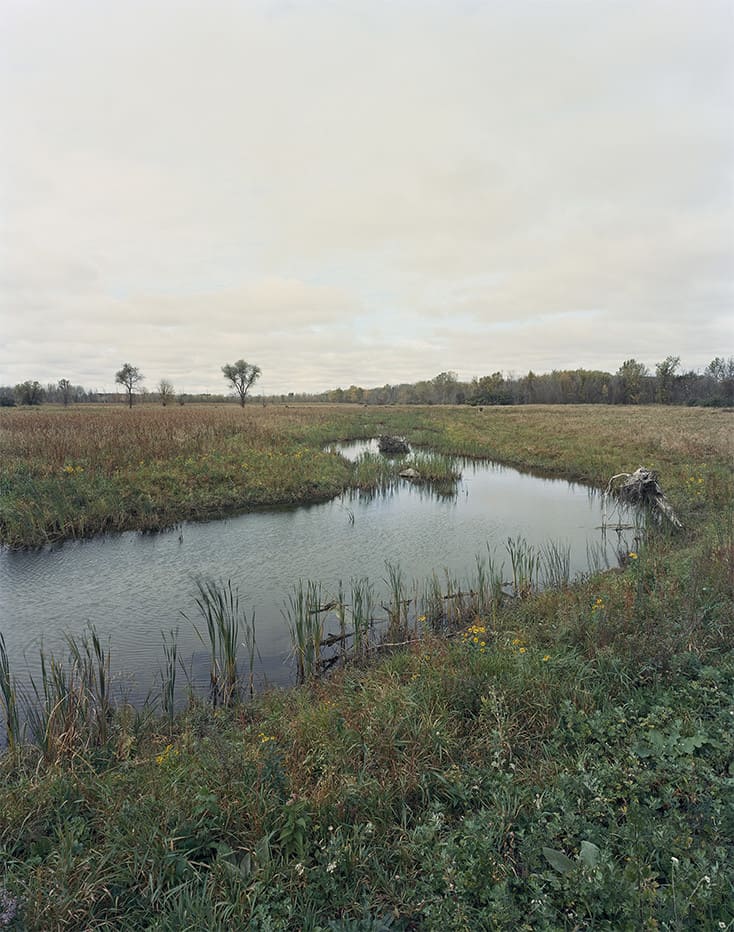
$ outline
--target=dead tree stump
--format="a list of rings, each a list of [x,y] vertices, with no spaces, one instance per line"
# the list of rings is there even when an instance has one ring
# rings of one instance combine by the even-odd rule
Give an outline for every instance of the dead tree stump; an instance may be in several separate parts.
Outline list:
[[[682,524],[666,497],[659,483],[657,474],[653,471],[641,466],[633,474],[623,473],[615,475],[610,479],[604,494],[605,498],[613,492],[624,503],[646,507],[665,518],[676,528],[682,528]],[[620,479],[625,481],[615,486],[615,482]]]

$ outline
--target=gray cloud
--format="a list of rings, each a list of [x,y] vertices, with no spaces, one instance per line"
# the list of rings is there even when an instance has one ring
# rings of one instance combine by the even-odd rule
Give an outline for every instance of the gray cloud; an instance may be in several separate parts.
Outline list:
[[[489,371],[583,366],[613,369],[633,354],[651,364],[672,352],[693,368],[734,350],[732,311],[734,103],[733,16],[729,2],[573,0],[488,5],[468,3],[195,3],[8,0],[0,14],[0,119],[10,143],[0,153],[0,383],[65,377],[99,387],[110,386],[115,368],[129,358],[154,381],[167,376],[187,389],[221,390],[220,365],[242,355],[262,366],[266,391],[281,391],[414,380],[451,367],[466,378]]]

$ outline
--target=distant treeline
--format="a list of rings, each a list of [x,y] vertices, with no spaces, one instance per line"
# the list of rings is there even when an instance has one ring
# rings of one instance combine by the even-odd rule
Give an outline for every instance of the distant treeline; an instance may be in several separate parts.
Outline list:
[[[0,407],[12,407],[18,405],[38,405],[45,403],[69,405],[74,404],[127,404],[127,395],[123,392],[103,392],[93,389],[89,389],[69,383],[67,387],[59,387],[60,384],[49,383],[45,386],[36,381],[27,381],[14,386],[0,386]],[[238,398],[221,394],[204,393],[196,394],[179,393],[173,396],[141,388],[134,395],[135,403],[167,404],[238,402]]]
[[[615,373],[587,369],[555,370],[548,373],[529,372],[522,376],[497,372],[461,382],[454,371],[442,372],[430,379],[414,383],[386,384],[380,387],[368,388],[352,385],[348,388],[337,388],[321,393],[291,393],[252,399],[253,403],[263,402],[288,403],[354,403],[374,405],[405,404],[466,404],[478,406],[535,404],[650,404],[654,403],[722,407],[734,406],[734,356],[714,358],[703,371],[681,371],[679,357],[668,356],[652,370],[634,359],[625,360]],[[27,381],[14,386],[0,386],[0,406],[35,405],[44,402],[62,404],[126,402],[124,393],[106,393],[85,389],[62,378],[58,383],[43,385],[36,381]],[[222,394],[160,393],[142,388],[136,395],[137,403],[168,403],[237,402],[236,398]]]
[[[650,372],[646,366],[633,359],[626,360],[615,373],[587,369],[560,370],[539,374],[529,371],[526,375],[516,376],[498,371],[466,382],[459,380],[454,372],[442,372],[430,380],[366,389],[353,385],[346,389],[339,388],[316,395],[291,393],[285,401],[378,404],[467,404],[481,406],[535,404],[649,404],[653,403],[716,406],[734,406],[734,357],[717,357],[701,372],[681,372],[679,357],[667,357]]]

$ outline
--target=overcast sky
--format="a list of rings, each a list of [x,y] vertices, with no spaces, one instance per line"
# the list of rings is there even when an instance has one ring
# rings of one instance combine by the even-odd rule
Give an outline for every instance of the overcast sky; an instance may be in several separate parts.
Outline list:
[[[263,368],[259,389],[271,393],[414,381],[453,369],[464,379],[498,370],[519,374],[580,367],[614,370],[631,355],[651,366],[672,353],[688,368],[704,367],[715,355],[734,355],[734,2],[730,0],[569,0],[236,2],[227,0],[0,0],[0,385],[34,378],[108,390],[125,360],[141,368],[151,391],[164,376],[180,391],[225,391],[221,365],[243,357]]]

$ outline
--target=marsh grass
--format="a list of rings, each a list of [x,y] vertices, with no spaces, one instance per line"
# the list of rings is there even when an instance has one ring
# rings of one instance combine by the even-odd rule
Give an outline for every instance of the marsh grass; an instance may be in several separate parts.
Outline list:
[[[21,739],[20,717],[17,699],[17,687],[12,673],[4,637],[0,631],[0,701],[2,705],[5,721],[8,747],[11,752],[16,749]]]
[[[645,462],[657,468],[687,531],[674,537],[652,527],[642,546],[611,572],[592,573],[561,588],[539,588],[538,579],[565,577],[563,554],[529,557],[516,539],[512,589],[534,582],[524,599],[503,593],[504,568],[479,557],[473,579],[460,582],[439,575],[412,590],[396,571],[389,606],[414,597],[406,623],[411,644],[400,650],[373,653],[371,665],[346,665],[327,679],[310,676],[302,689],[269,691],[247,704],[191,703],[170,720],[124,708],[114,710],[102,754],[81,726],[97,729],[97,717],[81,714],[85,696],[77,670],[88,651],[46,674],[57,750],[5,754],[0,761],[0,851],[4,860],[3,895],[20,905],[19,928],[281,929],[380,928],[441,930],[492,929],[716,929],[730,923],[732,898],[731,697],[734,691],[734,565],[730,421],[720,412],[652,410],[379,411],[392,432],[428,437],[451,453],[474,451],[601,483],[623,468]],[[372,411],[357,408],[328,416],[319,410],[306,430],[303,412],[278,421],[285,442],[376,435]],[[299,598],[305,673],[310,621],[324,619],[321,594],[302,581]],[[444,594],[463,592],[464,622],[481,633],[446,638]],[[370,583],[362,579],[349,585],[353,625],[371,632]],[[414,614],[434,610],[441,636],[418,624]],[[0,652],[0,685],[16,683]],[[345,586],[338,603],[349,626]],[[101,662],[90,640],[89,658]],[[69,692],[68,714],[59,704]]]
[[[490,628],[488,615],[470,618],[481,603],[495,614],[490,637],[448,638],[423,629],[421,640],[364,668],[345,666],[326,681],[311,677],[304,689],[268,692],[247,705],[188,706],[162,727],[158,718],[113,714],[104,766],[94,757],[89,739],[56,743],[70,753],[48,755],[54,766],[3,761],[0,832],[8,889],[21,900],[26,928],[92,927],[181,928],[182,916],[192,928],[328,928],[331,921],[362,923],[390,913],[399,929],[521,928],[533,898],[540,927],[562,928],[570,909],[588,927],[641,928],[677,915],[683,927],[714,928],[730,907],[731,884],[724,867],[731,853],[725,788],[733,667],[724,652],[734,639],[726,550],[715,536],[710,546],[674,552],[663,539],[620,571],[514,600],[500,595],[501,570],[480,559],[475,577],[460,584],[447,573],[424,585],[431,599],[463,591],[465,622]],[[325,617],[320,589],[303,581],[293,594],[305,620]],[[586,876],[578,852],[598,848],[602,872]],[[349,586],[352,619],[370,584],[357,578]],[[569,872],[558,873],[543,851],[564,853]],[[89,639],[89,652],[79,646],[73,667],[100,656]],[[48,695],[69,692],[67,673]],[[639,884],[655,870],[659,881],[653,888]],[[641,567],[644,598],[635,617]],[[670,857],[679,861],[673,891]],[[399,595],[407,590],[398,573],[393,573]],[[713,805],[721,822],[705,817]]]
[[[542,570],[543,585],[547,587],[564,588],[571,583],[571,556],[570,545],[555,541],[550,541],[540,548],[540,563]]]
[[[386,635],[388,639],[399,640],[407,637],[409,628],[409,613],[412,599],[407,597],[407,589],[403,571],[399,564],[388,561],[385,561],[386,576],[383,581],[387,587],[388,603],[385,607],[388,617],[388,623]]]
[[[48,542],[127,529],[160,529],[187,519],[201,519],[264,506],[325,500],[352,488],[367,491],[388,486],[396,468],[385,457],[372,457],[356,468],[324,446],[338,439],[371,438],[384,431],[407,436],[412,445],[427,445],[432,453],[416,452],[416,463],[431,474],[437,489],[458,469],[456,457],[496,459],[507,464],[605,487],[610,476],[643,463],[659,472],[666,493],[686,525],[711,501],[720,500],[728,481],[726,465],[734,454],[730,413],[713,409],[660,407],[629,408],[606,406],[534,406],[488,409],[482,415],[470,408],[302,406],[239,409],[231,405],[182,407],[86,407],[81,408],[0,409],[0,541],[13,547],[38,546]],[[695,471],[697,496],[690,496],[690,481]]]
[[[164,666],[160,669],[161,692],[161,709],[168,722],[169,729],[172,729],[176,708],[176,685],[178,666],[178,627],[167,632],[161,631],[164,659]]]
[[[419,450],[404,459],[400,464],[400,469],[413,468],[419,473],[420,481],[434,483],[445,488],[450,486],[461,478],[461,471],[458,465],[456,458],[445,454]]]
[[[321,650],[323,638],[322,588],[320,582],[306,581],[299,579],[294,585],[283,609],[283,614],[290,632],[292,648],[296,664],[297,679],[299,683],[304,683],[319,675],[321,668]]]
[[[240,604],[239,591],[230,581],[219,583],[211,579],[197,580],[198,594],[195,598],[195,603],[204,622],[206,638],[192,621],[194,629],[202,644],[208,647],[210,654],[210,696],[213,705],[231,705],[239,696],[239,681],[237,656],[242,635],[249,662],[249,692],[254,693],[254,663],[256,652],[255,617],[253,612],[249,618]]]
[[[107,744],[114,710],[110,692],[110,651],[102,645],[94,626],[90,625],[88,630],[78,639],[70,635],[66,636],[68,654],[65,660],[39,649],[40,678],[30,676],[30,689],[24,700],[23,719],[34,743],[41,749],[45,761],[54,761],[92,747],[99,747]]]
[[[354,655],[357,660],[362,660],[366,658],[370,642],[370,632],[372,628],[375,602],[374,587],[367,577],[352,578],[351,585],[351,611],[354,635]]]
[[[528,597],[537,586],[539,569],[541,564],[541,557],[537,550],[522,537],[513,538],[509,537],[506,543],[506,549],[509,556],[512,573],[512,578],[511,582],[513,595],[522,598]]]

